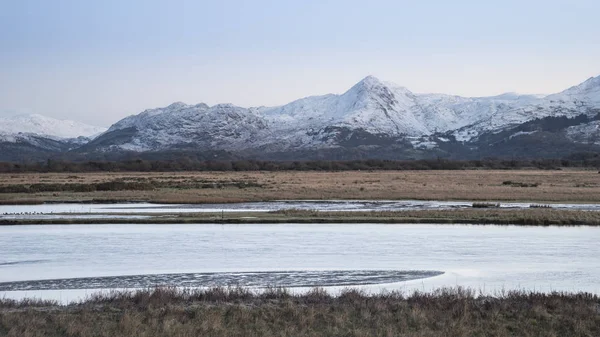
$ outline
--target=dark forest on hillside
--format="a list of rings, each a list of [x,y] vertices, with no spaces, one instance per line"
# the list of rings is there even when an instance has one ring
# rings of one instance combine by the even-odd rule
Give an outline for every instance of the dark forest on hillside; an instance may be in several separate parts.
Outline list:
[[[179,159],[167,160],[150,160],[136,159],[124,161],[93,161],[77,162],[54,160],[48,160],[44,162],[14,163],[0,162],[0,173],[37,172],[131,172],[172,171],[345,171],[368,170],[454,170],[477,169],[500,169],[504,170],[533,168],[538,169],[587,168],[600,168],[600,153],[582,153],[572,155],[563,159],[536,159],[528,160],[516,159],[450,160],[443,159],[425,160],[379,160],[375,159],[344,161],[295,161],[225,160],[197,160],[184,157]]]

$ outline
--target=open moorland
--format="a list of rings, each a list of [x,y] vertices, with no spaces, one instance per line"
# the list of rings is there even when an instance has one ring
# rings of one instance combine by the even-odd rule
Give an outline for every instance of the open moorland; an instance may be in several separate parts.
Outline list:
[[[6,173],[0,175],[0,203],[9,204],[51,202],[145,201],[159,203],[212,203],[311,199],[315,200],[338,199],[356,199],[393,200],[408,199],[429,200],[514,201],[553,203],[558,202],[578,202],[595,203],[600,202],[600,175],[597,170],[564,169],[560,170],[462,170],[446,171],[376,171],[304,172],[288,171],[280,172],[209,172],[71,173]]]
[[[472,292],[462,289],[444,289],[431,293],[415,293],[409,296],[394,292],[375,295],[368,295],[356,290],[345,290],[338,296],[332,296],[319,288],[302,295],[293,295],[283,289],[269,289],[259,294],[240,288],[229,289],[218,288],[206,290],[188,290],[162,289],[94,295],[85,302],[63,306],[50,302],[0,300],[0,335],[13,337],[56,336],[111,336],[379,336],[443,336],[447,337],[480,336],[600,336],[600,300],[597,296],[586,294],[503,293],[493,297],[477,296]]]

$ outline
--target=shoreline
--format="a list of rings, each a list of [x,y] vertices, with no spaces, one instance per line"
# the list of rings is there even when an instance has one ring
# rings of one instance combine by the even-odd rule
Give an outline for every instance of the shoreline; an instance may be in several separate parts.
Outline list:
[[[196,201],[164,202],[151,200],[131,199],[94,199],[78,200],[64,199],[66,200],[45,199],[27,200],[29,199],[0,200],[0,206],[48,205],[64,204],[83,205],[114,204],[139,204],[162,205],[200,205],[223,204],[233,205],[243,203],[265,203],[274,202],[289,203],[300,202],[323,203],[366,202],[379,203],[389,203],[406,201],[435,202],[455,202],[478,203],[504,203],[508,204],[515,203],[523,203],[535,205],[546,204],[550,205],[557,204],[571,204],[575,205],[580,204],[600,204],[600,200],[592,200],[583,202],[575,200],[553,201],[522,199],[488,199],[484,200],[470,199],[454,199],[450,198],[433,200],[431,199],[419,199],[415,198],[409,199],[369,199],[359,198],[351,199],[348,198],[344,199],[270,199],[245,201],[231,200],[224,200],[217,203],[210,201],[200,202]]]
[[[287,210],[267,212],[230,212],[180,213],[176,214],[170,213],[126,213],[110,214],[112,216],[123,216],[123,218],[101,218],[109,214],[95,214],[85,213],[91,218],[68,218],[78,214],[65,214],[65,218],[41,219],[6,219],[0,220],[0,226],[37,225],[75,225],[98,224],[216,224],[334,224],[366,224],[370,223],[391,224],[440,224],[493,225],[542,226],[600,226],[600,212],[590,211],[540,209],[477,209],[443,210],[389,211],[366,211],[337,212],[301,210]],[[127,218],[127,216],[140,216],[147,216],[143,218]]]

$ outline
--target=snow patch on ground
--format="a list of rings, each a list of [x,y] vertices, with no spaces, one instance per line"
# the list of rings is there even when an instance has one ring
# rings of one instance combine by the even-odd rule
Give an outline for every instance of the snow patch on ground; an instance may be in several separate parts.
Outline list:
[[[509,136],[509,139],[520,136],[533,134],[537,132],[538,131],[533,131],[527,132],[523,131],[519,131]]]
[[[600,121],[594,121],[589,123],[570,127],[566,131],[566,136],[570,139],[576,142],[583,143],[600,145]]]
[[[426,137],[419,138],[415,137],[410,137],[408,139],[414,148],[419,149],[425,149],[429,150],[434,149],[438,147],[438,144],[434,141]]]

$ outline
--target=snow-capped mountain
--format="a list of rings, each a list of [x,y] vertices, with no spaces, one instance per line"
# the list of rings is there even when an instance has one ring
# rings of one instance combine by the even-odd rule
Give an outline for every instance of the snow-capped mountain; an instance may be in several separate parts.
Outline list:
[[[5,118],[0,118],[0,133],[7,141],[11,139],[18,139],[28,134],[32,135],[63,139],[82,137],[92,137],[106,131],[106,128],[93,126],[78,122],[69,120],[60,120],[36,114],[30,115],[23,115]]]
[[[179,102],[162,108],[147,110],[138,115],[128,117],[111,126],[104,136],[99,137],[100,143],[107,137],[111,137],[116,133],[126,133],[129,129],[132,133],[123,143],[109,144],[113,148],[134,151],[144,151],[170,148],[175,145],[195,147],[201,149],[209,149],[213,148],[231,150],[242,148],[249,142],[257,144],[259,135],[266,127],[266,121],[248,110],[229,104],[221,104],[210,107],[205,104],[189,105]]]
[[[370,133],[419,135],[430,133],[424,121],[418,118],[419,107],[417,97],[407,89],[391,83],[385,83],[372,76],[365,78],[342,95],[331,95],[308,97],[280,107],[268,108],[260,108],[256,111],[268,120],[274,129],[286,132],[301,129],[318,129],[324,126],[349,127],[354,128],[359,127]]]
[[[406,88],[368,76],[341,95],[332,94],[304,98],[282,106],[274,107],[242,108],[227,103],[210,107],[205,104],[190,105],[175,103],[167,107],[149,110],[126,118],[113,125],[106,133],[90,144],[103,151],[115,150],[158,151],[184,147],[189,148],[236,151],[252,149],[263,151],[283,151],[337,147],[360,132],[363,139],[367,135],[397,139],[409,139],[445,134],[453,137],[460,142],[470,142],[487,133],[499,131],[541,118],[562,116],[573,117],[583,114],[591,116],[597,113],[594,109],[600,108],[600,77],[594,78],[560,93],[548,96],[522,95],[511,93],[490,97],[477,97],[473,98],[439,94],[416,94]]]
[[[314,151],[340,151],[351,154],[335,158],[380,157],[393,159],[438,156],[457,158],[505,155],[555,156],[574,151],[600,151],[600,77],[593,78],[559,93],[545,96],[509,93],[490,97],[463,97],[451,95],[414,93],[404,87],[368,76],[343,93],[303,98],[282,106],[245,108],[229,104],[210,106],[203,103],[191,105],[178,102],[163,108],[151,109],[123,119],[95,138],[73,150],[73,145],[67,147],[80,155],[128,152],[203,151],[224,151],[248,158],[299,158],[313,158]],[[32,116],[5,122],[0,130],[10,130],[14,138],[15,131],[46,137],[69,137],[94,135],[104,130],[73,122],[50,120],[40,116]]]
[[[86,144],[93,137],[105,131],[106,128],[97,127],[73,121],[55,119],[35,114],[4,118],[0,118],[0,160],[19,161],[41,160],[46,159],[54,155],[68,151]]]
[[[483,133],[500,130],[507,127],[518,125],[531,120],[549,117],[554,117],[565,116],[571,118],[584,114],[592,116],[598,113],[596,110],[600,108],[600,76],[595,78],[591,78],[580,85],[572,87],[560,93],[550,95],[543,97],[529,96],[525,96],[525,98],[499,105],[500,111],[496,111],[486,116],[480,115],[480,118],[473,118],[471,124],[466,127],[456,130],[454,134],[458,140],[469,140]],[[491,106],[490,111],[494,109]]]

